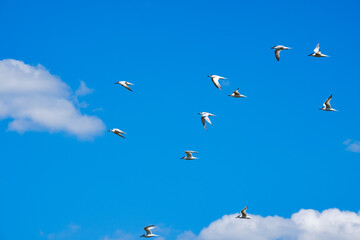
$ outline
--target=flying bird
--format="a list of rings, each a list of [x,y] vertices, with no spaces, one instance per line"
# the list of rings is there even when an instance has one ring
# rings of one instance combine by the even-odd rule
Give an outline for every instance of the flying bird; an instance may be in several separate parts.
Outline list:
[[[233,92],[233,93],[227,96],[231,96],[235,98],[244,98],[247,96],[240,94],[238,90],[240,89],[238,88],[234,91]]]
[[[115,84],[119,84],[125,88],[131,91],[133,90],[128,86],[130,86],[135,85],[131,83],[126,81],[117,81],[119,82],[115,82]]]
[[[252,219],[247,215],[246,211],[248,207],[247,205],[242,211],[241,209],[241,215],[239,215],[235,218],[246,219]]]
[[[217,88],[221,90],[222,89],[220,84],[219,81],[221,79],[226,79],[226,78],[216,75],[211,75],[207,76],[210,77],[212,81]]]
[[[185,150],[186,156],[179,159],[190,160],[194,160],[199,158],[193,156],[192,154],[195,153],[199,153],[195,151],[191,151],[187,150],[186,152]]]
[[[202,115],[201,117],[201,121],[205,129],[207,130],[206,123],[206,121],[211,124],[212,124],[209,118],[209,116],[214,116],[216,115],[209,113],[205,112],[201,112],[198,114]]]
[[[282,50],[286,50],[291,49],[290,47],[286,47],[282,45],[278,45],[273,47],[270,49],[275,49],[275,55],[278,62],[280,58],[280,51]]]
[[[314,53],[309,54],[308,56],[319,57],[328,57],[330,56],[321,53],[320,48],[320,43],[318,43],[318,44],[314,50]]]
[[[115,128],[114,128],[107,131],[112,132],[121,137],[125,139],[125,136],[124,138],[123,134],[127,134],[126,133],[119,129]]]
[[[323,107],[318,110],[331,111],[338,111],[336,110],[332,108],[331,109],[330,101],[332,97],[332,93],[329,98],[324,102]]]
[[[152,231],[150,230],[155,228],[155,225],[148,225],[150,226],[146,226],[144,229],[146,232],[147,233],[142,235],[139,237],[149,238],[159,236],[154,234],[151,232]]]

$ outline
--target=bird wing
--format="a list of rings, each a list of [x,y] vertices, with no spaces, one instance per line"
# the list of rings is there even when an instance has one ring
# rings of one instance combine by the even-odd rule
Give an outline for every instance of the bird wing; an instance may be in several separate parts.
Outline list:
[[[275,54],[277,61],[279,61],[280,55],[280,51],[282,50],[275,50]]]
[[[123,87],[131,91],[133,90],[125,83],[120,85],[124,86]]]
[[[320,44],[318,42],[318,44],[314,50],[315,53],[319,52],[320,48]]]
[[[115,134],[125,139],[125,137],[120,133],[116,132]]]
[[[237,88],[233,93],[236,95],[240,95],[239,90],[239,88]]]
[[[241,209],[241,212],[242,216],[246,217],[247,215],[246,211],[248,207],[247,205],[242,211]]]
[[[209,123],[212,124],[208,116],[204,116],[203,118]]]
[[[144,229],[148,235],[152,234],[151,229],[154,229],[155,227],[155,225],[148,225],[150,226],[146,226]]]
[[[218,77],[214,77],[210,78],[212,79],[212,81],[217,88],[222,89],[220,84],[219,83],[219,79],[221,79],[217,76]]]
[[[129,82],[126,82],[126,85],[135,85]]]
[[[202,116],[201,119],[201,121],[205,129],[207,130],[206,123],[205,119],[204,118],[206,117]]]
[[[199,153],[196,151],[186,150],[185,153],[187,152],[192,153]]]
[[[325,101],[324,106],[327,108],[331,108],[330,101],[332,97],[332,93],[329,98]]]

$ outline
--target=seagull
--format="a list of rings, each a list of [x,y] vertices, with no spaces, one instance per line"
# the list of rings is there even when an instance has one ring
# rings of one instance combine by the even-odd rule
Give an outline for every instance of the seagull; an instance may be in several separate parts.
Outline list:
[[[246,219],[252,219],[247,215],[246,211],[248,207],[247,205],[242,211],[241,209],[241,215],[239,215],[235,218]]]
[[[273,47],[270,49],[275,49],[275,55],[278,62],[280,58],[280,51],[282,50],[286,50],[291,49],[290,47],[286,47],[282,45],[278,45]]]
[[[338,111],[336,110],[332,108],[331,109],[330,101],[332,97],[332,93],[329,98],[324,102],[323,107],[318,110],[331,111]]]
[[[247,96],[241,94],[238,92],[239,88],[238,88],[234,91],[233,92],[233,93],[227,96],[231,96],[237,98],[243,98]]]
[[[199,158],[193,156],[192,153],[199,153],[195,151],[190,151],[188,150],[186,151],[185,152],[187,156],[185,157],[180,158],[180,159],[189,160],[194,160]]]
[[[321,53],[320,48],[320,43],[318,43],[318,44],[314,50],[314,53],[309,54],[308,56],[319,57],[328,57],[330,56]]]
[[[132,89],[128,86],[131,85],[135,85],[131,83],[126,81],[117,81],[119,82],[115,82],[115,84],[119,84],[129,90],[132,91]]]
[[[126,134],[126,133],[119,129],[115,128],[114,128],[107,131],[112,132],[119,136],[123,138],[126,138],[122,135],[125,134]]]
[[[149,238],[159,236],[154,234],[151,232],[152,231],[150,230],[155,228],[155,225],[148,225],[150,226],[146,226],[144,229],[146,232],[147,233],[142,235],[139,237]]]
[[[207,77],[210,77],[212,81],[217,88],[221,90],[222,89],[220,83],[219,85],[219,80],[222,79],[226,79],[226,78],[216,75],[210,75]]]
[[[198,114],[202,115],[201,120],[202,123],[205,129],[207,130],[206,123],[206,121],[211,124],[212,124],[209,118],[209,116],[214,116],[216,115],[209,113],[205,112],[201,112]]]

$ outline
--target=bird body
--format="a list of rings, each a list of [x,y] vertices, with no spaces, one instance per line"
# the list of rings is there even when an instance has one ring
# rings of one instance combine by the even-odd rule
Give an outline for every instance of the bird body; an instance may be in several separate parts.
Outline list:
[[[241,215],[239,215],[235,218],[246,219],[252,219],[247,215],[246,211],[248,207],[247,205],[242,211],[241,209]]]
[[[320,45],[318,42],[318,44],[314,50],[314,53],[309,54],[309,56],[318,57],[328,57],[330,56],[321,53],[320,49]]]
[[[128,86],[132,85],[130,86],[135,85],[131,83],[126,81],[117,81],[119,82],[115,82],[115,84],[118,84],[131,91],[133,90]]]
[[[329,98],[324,102],[323,107],[318,110],[331,111],[338,111],[335,109],[331,108],[330,101],[332,97],[332,93]]]
[[[220,84],[219,81],[221,79],[226,79],[226,78],[216,75],[211,75],[207,76],[210,77],[213,83],[217,88],[221,90],[222,89]]]
[[[181,158],[181,159],[188,160],[194,160],[199,158],[193,156],[192,154],[195,153],[199,153],[195,151],[191,151],[187,150],[186,152],[185,150],[186,156]]]
[[[159,236],[154,234],[151,232],[152,231],[150,230],[155,228],[155,225],[148,225],[150,226],[146,226],[144,229],[146,232],[147,233],[142,235],[139,237],[149,238]]]
[[[286,50],[291,49],[290,47],[286,47],[282,45],[278,45],[273,47],[270,49],[275,49],[275,56],[277,60],[278,62],[280,58],[280,51],[282,50]]]
[[[206,120],[209,124],[212,124],[209,118],[209,116],[214,116],[216,115],[209,113],[205,112],[201,112],[198,114],[202,115],[201,120],[202,123],[205,129],[207,130],[206,124]]]
[[[244,98],[247,96],[240,94],[238,90],[239,90],[239,88],[237,89],[231,94],[227,96],[231,96],[235,98]]]
[[[115,128],[114,128],[107,131],[112,132],[119,136],[123,138],[126,138],[122,135],[125,134],[126,134],[126,133],[119,129]]]

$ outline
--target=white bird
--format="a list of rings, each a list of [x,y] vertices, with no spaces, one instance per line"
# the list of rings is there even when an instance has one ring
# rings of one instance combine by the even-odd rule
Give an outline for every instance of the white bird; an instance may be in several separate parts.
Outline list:
[[[331,111],[338,111],[336,110],[332,108],[331,109],[330,101],[332,97],[332,93],[329,98],[324,102],[323,107],[318,110]]]
[[[126,134],[126,133],[119,129],[115,128],[114,128],[107,131],[112,132],[119,136],[123,138],[126,138],[122,135],[125,134]]]
[[[215,86],[219,89],[222,89],[220,84],[219,81],[221,79],[226,79],[226,78],[216,75],[210,75],[207,77],[210,77]]]
[[[187,157],[183,157],[179,159],[190,160],[194,160],[199,158],[193,156],[192,153],[199,153],[195,151],[191,151],[187,150],[186,152],[185,150],[186,156]]]
[[[209,118],[209,116],[214,116],[216,115],[209,113],[205,112],[201,112],[198,114],[202,115],[201,120],[202,123],[205,129],[207,130],[206,123],[206,121],[211,124],[212,124]]]
[[[278,62],[280,58],[280,51],[282,50],[286,50],[291,49],[290,47],[286,47],[282,45],[278,45],[273,47],[270,49],[275,49],[275,55]]]
[[[247,215],[246,211],[248,207],[247,205],[242,211],[241,209],[241,215],[239,215],[235,218],[246,219],[252,219]]]
[[[129,85],[133,86],[131,85],[135,85],[131,83],[126,81],[117,81],[119,82],[115,82],[115,84],[119,84],[129,90],[132,91],[132,90],[129,86]]]
[[[318,57],[328,57],[330,56],[321,53],[320,49],[320,45],[318,42],[318,44],[314,50],[314,53],[309,54],[309,56]]]
[[[146,232],[147,233],[142,235],[139,237],[149,238],[159,236],[154,234],[151,232],[152,231],[150,230],[155,228],[155,225],[148,225],[150,226],[146,226],[144,229]]]
[[[240,94],[238,90],[240,89],[238,88],[234,91],[233,92],[233,93],[227,96],[231,96],[237,98],[244,98],[247,96]]]

